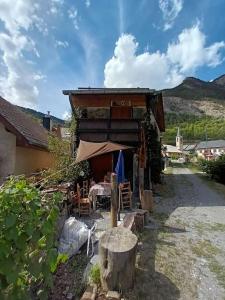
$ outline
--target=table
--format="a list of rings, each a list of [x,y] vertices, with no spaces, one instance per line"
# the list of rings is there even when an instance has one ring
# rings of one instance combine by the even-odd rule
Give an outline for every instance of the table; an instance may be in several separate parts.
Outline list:
[[[89,191],[88,197],[93,203],[93,209],[96,210],[96,206],[97,196],[110,196],[111,194],[111,183],[100,182],[92,186]]]

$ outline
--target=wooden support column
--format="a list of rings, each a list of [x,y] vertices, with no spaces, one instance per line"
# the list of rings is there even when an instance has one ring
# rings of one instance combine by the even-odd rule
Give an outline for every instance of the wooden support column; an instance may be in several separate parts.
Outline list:
[[[144,199],[143,201],[144,193],[144,168],[139,168],[139,194],[141,205],[143,205]]]
[[[118,199],[117,182],[117,175],[114,173],[112,173],[111,176],[111,227],[117,227],[117,217],[118,203]]]
[[[138,155],[135,153],[134,152],[133,159],[133,191],[134,197],[138,196],[138,188],[137,184],[138,176]]]

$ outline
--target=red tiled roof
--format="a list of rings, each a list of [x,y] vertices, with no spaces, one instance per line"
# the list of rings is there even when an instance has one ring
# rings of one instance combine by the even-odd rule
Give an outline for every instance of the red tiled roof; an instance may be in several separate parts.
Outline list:
[[[7,124],[9,124],[14,128],[16,132],[24,138],[29,145],[37,146],[46,149],[48,146],[48,134],[46,130],[40,125],[25,113],[23,112],[17,107],[4,99],[0,96],[0,117],[2,117],[6,122],[6,128],[10,130],[10,128],[7,128]]]

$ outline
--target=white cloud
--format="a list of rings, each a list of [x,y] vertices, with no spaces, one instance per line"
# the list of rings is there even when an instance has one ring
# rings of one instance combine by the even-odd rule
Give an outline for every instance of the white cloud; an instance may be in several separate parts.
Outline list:
[[[85,4],[87,8],[90,7],[91,3],[91,1],[89,0],[85,0]]]
[[[177,66],[180,70],[180,72],[185,73],[189,72],[193,73],[199,66],[207,65],[212,67],[216,66],[222,62],[222,59],[220,50],[225,47],[224,41],[215,43],[205,48],[206,42],[206,37],[200,30],[199,23],[191,28],[185,29],[179,34],[177,42],[172,43],[168,45],[167,55],[170,61]]]
[[[20,0],[14,1],[0,0],[0,20],[4,23],[5,32],[0,33],[0,39],[1,61],[4,65],[4,72],[1,73],[0,82],[0,89],[4,97],[16,104],[34,107],[37,102],[37,97],[39,93],[36,83],[37,79],[37,75],[42,76],[40,73],[34,74],[32,67],[32,63],[26,59],[26,53],[30,53],[39,57],[39,54],[36,48],[35,42],[25,34],[34,24],[37,19],[36,9],[38,9],[38,5],[34,5],[32,1],[28,0]]]
[[[64,111],[64,113],[62,115],[63,120],[71,120],[71,116],[72,116],[70,111]]]
[[[106,87],[148,87],[158,89],[169,88],[177,85],[187,76],[193,75],[198,68],[204,65],[211,67],[214,67],[222,62],[223,57],[222,56],[221,50],[225,48],[225,42],[214,43],[206,48],[206,38],[199,28],[199,23],[191,28],[183,30],[179,35],[177,41],[168,45],[167,51],[164,54],[159,51],[152,53],[147,51],[141,54],[137,54],[138,44],[133,35],[123,35],[117,40],[114,52],[114,56],[106,63],[104,72],[105,74],[105,78],[104,83]]]
[[[57,40],[55,42],[55,46],[57,47],[61,47],[66,48],[70,45],[69,44],[67,41],[63,41]]]
[[[124,23],[125,19],[124,14],[124,5],[123,0],[118,0],[118,4],[119,16],[119,29],[120,35],[124,33],[125,31],[125,27]]]
[[[75,29],[77,30],[79,29],[78,20],[78,11],[75,7],[71,7],[68,11],[68,16],[72,21]]]
[[[52,15],[56,15],[60,13],[61,10],[61,6],[64,4],[64,0],[51,0],[50,3],[50,12]]]
[[[182,9],[183,7],[183,0],[159,0],[159,8],[161,9],[163,16],[164,22],[165,20],[164,29],[165,31],[169,29],[173,26],[174,22],[174,21]]]

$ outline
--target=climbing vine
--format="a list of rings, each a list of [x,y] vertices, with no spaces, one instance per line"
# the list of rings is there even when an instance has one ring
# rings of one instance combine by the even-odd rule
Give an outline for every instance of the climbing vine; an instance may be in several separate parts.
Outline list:
[[[160,181],[160,176],[162,169],[161,145],[158,134],[157,130],[156,125],[153,125],[151,121],[151,111],[149,105],[146,105],[147,109],[145,116],[144,122],[145,136],[147,151],[147,158],[149,162],[149,165],[151,169],[151,181],[155,183],[159,183]]]
[[[52,274],[63,257],[57,255],[55,240],[55,234],[56,224],[59,213],[59,204],[62,200],[61,193],[56,193],[50,198],[43,197],[38,189],[28,184],[24,178],[20,179],[12,178],[0,189],[0,299],[32,299],[31,287],[36,285],[38,286],[36,294],[42,299],[47,298],[48,288],[52,286]]]

